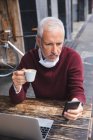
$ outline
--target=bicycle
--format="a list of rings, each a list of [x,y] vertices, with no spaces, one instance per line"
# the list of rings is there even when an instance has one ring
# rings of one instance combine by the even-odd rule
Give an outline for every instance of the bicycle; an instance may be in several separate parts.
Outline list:
[[[15,71],[19,63],[19,60],[18,53],[22,55],[23,57],[24,53],[23,53],[9,40],[12,38],[11,31],[9,30],[4,30],[6,31],[1,31],[0,34],[0,77],[3,77],[8,76],[14,72],[12,71]]]

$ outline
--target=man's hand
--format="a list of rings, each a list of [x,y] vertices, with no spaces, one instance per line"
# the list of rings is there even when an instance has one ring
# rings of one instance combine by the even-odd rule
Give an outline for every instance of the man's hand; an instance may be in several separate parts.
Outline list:
[[[20,70],[13,72],[13,76],[12,77],[13,83],[17,91],[19,91],[21,89],[19,88],[23,86],[22,85],[26,83],[26,81],[24,73],[24,69]]]
[[[83,109],[82,103],[80,103],[77,109],[68,109],[67,112],[64,112],[64,117],[70,120],[76,120],[77,119],[82,115]],[[73,98],[72,101],[80,101],[76,98]]]
[[[77,109],[70,109],[66,111],[68,112],[64,112],[64,117],[70,120],[75,120],[79,118],[82,114],[83,110],[83,107],[81,103],[80,103]]]

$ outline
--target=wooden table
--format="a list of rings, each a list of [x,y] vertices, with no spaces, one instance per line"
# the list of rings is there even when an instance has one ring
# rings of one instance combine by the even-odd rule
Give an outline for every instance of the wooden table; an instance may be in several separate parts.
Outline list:
[[[89,134],[90,134],[91,114],[92,110],[92,106],[93,105],[89,104],[84,105],[84,109],[83,114],[80,118],[74,121],[67,121],[63,118],[61,114],[62,114],[63,106],[64,108],[64,103],[61,101],[52,100],[32,99],[28,99],[19,104],[15,105],[14,105],[10,102],[10,98],[6,96],[0,96],[0,112],[11,113],[16,114],[27,115],[36,117],[49,118],[54,120],[54,123],[50,132],[48,136],[47,140],[88,140]]]

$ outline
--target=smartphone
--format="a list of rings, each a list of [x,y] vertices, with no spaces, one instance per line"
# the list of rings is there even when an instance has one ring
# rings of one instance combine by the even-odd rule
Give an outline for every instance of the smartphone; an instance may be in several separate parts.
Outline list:
[[[77,109],[80,103],[80,101],[67,101],[65,104],[62,114],[63,115],[64,115],[64,111],[65,112],[69,109]]]

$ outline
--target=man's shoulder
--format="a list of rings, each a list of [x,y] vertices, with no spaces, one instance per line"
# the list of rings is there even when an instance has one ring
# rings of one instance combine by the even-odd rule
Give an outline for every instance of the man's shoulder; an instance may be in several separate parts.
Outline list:
[[[64,51],[68,53],[77,53],[77,51],[72,48],[71,48],[67,46],[63,46]]]
[[[34,48],[30,49],[27,53],[29,54],[33,54],[38,52],[38,48]]]
[[[38,51],[38,49],[37,48],[33,48],[31,49],[25,53],[24,57],[34,57],[32,56],[37,55]]]
[[[71,48],[64,46],[63,49],[61,56],[62,59],[63,57],[65,61],[69,61],[70,62],[74,60],[75,61],[79,61],[80,62],[82,60],[80,55],[77,51],[72,48]]]
[[[79,53],[74,50],[74,49],[66,47],[63,47],[62,55],[61,55],[60,59],[60,63],[64,65],[64,68],[66,68],[70,70],[71,69],[75,68],[79,68],[80,67],[81,69],[82,65],[82,59]],[[62,60],[63,60],[63,61],[62,62]]]
[[[74,56],[72,55],[80,56],[78,52],[72,48],[65,46],[63,48],[63,54],[65,54],[67,56]]]

